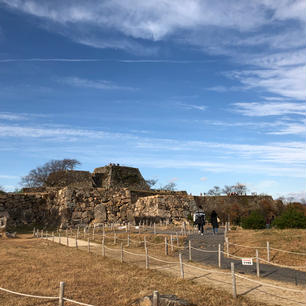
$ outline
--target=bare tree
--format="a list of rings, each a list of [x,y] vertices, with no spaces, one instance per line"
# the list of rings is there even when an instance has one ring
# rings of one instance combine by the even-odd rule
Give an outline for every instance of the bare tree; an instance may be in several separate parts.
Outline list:
[[[214,186],[212,189],[208,190],[207,194],[213,196],[220,196],[221,194],[221,188],[218,186]]]
[[[50,174],[55,172],[69,170],[73,170],[76,166],[81,165],[79,161],[75,159],[65,159],[61,160],[52,160],[48,162],[43,165],[31,170],[28,175],[22,177],[21,181],[21,185],[24,187],[39,187],[43,186],[46,182],[47,179]]]
[[[159,179],[148,179],[144,181],[148,184],[150,188],[151,188],[157,184],[158,180]]]
[[[230,195],[233,191],[233,186],[225,185],[223,189],[222,188],[222,193],[228,195]]]
[[[237,182],[236,185],[232,186],[233,188],[233,190],[236,194],[241,195],[246,194],[248,190],[245,184],[244,184]]]
[[[174,191],[176,188],[176,184],[173,182],[171,182],[165,185],[160,187],[161,190]]]

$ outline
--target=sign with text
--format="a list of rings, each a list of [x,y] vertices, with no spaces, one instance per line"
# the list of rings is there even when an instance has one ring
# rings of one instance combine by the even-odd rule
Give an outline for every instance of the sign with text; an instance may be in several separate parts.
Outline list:
[[[252,258],[242,258],[242,265],[253,265],[253,261]]]

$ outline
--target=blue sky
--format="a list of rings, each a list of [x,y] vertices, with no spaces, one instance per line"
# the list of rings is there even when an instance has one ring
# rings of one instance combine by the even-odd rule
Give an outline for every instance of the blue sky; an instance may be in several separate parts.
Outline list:
[[[75,158],[82,162],[80,169],[92,171],[96,167],[112,162],[140,168],[144,178],[157,178],[162,185],[174,181],[179,189],[198,195],[216,185],[221,187],[239,182],[246,184],[250,191],[270,194],[276,197],[288,194],[305,198],[306,154],[305,144],[306,50],[306,4],[304,0],[203,1],[197,0],[124,0],[100,1],[0,0],[0,184],[10,191],[17,187],[21,177],[34,168],[52,159]]]

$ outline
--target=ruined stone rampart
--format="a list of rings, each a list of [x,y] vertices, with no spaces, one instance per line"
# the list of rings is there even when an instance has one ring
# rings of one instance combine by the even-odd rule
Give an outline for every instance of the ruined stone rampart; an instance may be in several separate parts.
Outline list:
[[[247,210],[258,206],[261,200],[273,201],[271,197],[253,196],[220,196],[216,197],[208,196],[200,197],[188,195],[185,191],[150,190],[138,169],[127,167],[121,167],[117,165],[111,165],[95,169],[93,174],[86,171],[62,171],[50,175],[45,186],[37,188],[25,188],[23,193],[6,193],[0,194],[0,217],[7,217],[7,223],[9,227],[21,227],[26,225],[52,227],[58,226],[65,227],[112,222],[127,222],[138,223],[142,221],[151,222],[163,220],[174,221],[186,221],[200,204],[209,215],[214,208],[223,219],[227,218],[229,210],[236,203]]]

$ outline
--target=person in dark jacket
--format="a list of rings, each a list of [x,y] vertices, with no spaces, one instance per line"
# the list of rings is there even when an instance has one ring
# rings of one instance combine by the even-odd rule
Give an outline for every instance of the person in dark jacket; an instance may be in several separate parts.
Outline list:
[[[218,219],[219,219],[217,214],[215,210],[213,210],[211,214],[211,222],[213,229],[213,234],[214,234],[218,233],[218,229],[219,225],[218,222],[219,224]]]
[[[194,214],[193,218],[194,224],[197,224],[199,232],[202,236],[204,233],[205,218],[205,214],[203,210],[202,211],[202,206],[199,206],[198,210]]]

